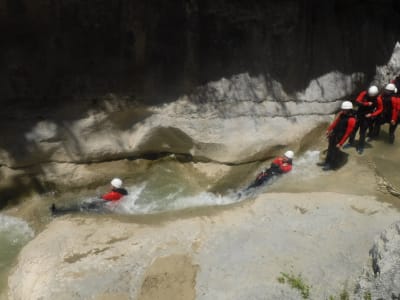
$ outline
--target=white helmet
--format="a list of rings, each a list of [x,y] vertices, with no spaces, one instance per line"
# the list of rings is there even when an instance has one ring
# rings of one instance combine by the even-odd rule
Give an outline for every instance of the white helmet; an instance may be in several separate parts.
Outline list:
[[[116,188],[121,188],[122,186],[122,180],[118,178],[114,178],[113,180],[112,178],[111,185]]]
[[[284,155],[286,157],[289,159],[293,159],[294,155],[294,152],[290,150],[289,150],[285,152]]]
[[[349,101],[344,101],[341,105],[341,109],[344,110],[348,110],[353,109],[353,104]]]
[[[379,92],[378,87],[374,85],[373,85],[369,87],[368,91],[368,95],[372,97],[377,96]]]
[[[396,90],[397,90],[395,85],[392,83],[390,83],[385,86],[385,90],[392,92],[396,92]]]

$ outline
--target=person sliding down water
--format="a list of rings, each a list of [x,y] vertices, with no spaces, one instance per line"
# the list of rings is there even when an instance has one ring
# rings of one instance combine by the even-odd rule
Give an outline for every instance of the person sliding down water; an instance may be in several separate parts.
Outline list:
[[[263,171],[259,174],[257,176],[254,182],[245,189],[247,190],[251,188],[257,187],[265,183],[269,180],[275,176],[280,175],[284,173],[287,173],[292,170],[292,166],[294,154],[294,152],[290,150],[289,150],[285,152],[283,156],[279,156],[274,159],[271,164],[269,168]]]
[[[88,211],[95,212],[103,212],[107,210],[105,204],[109,202],[116,202],[120,200],[123,196],[129,195],[126,189],[122,187],[123,183],[121,179],[115,178],[110,181],[111,186],[111,190],[105,194],[101,196],[101,198],[77,206],[69,207],[57,208],[53,203],[50,209],[53,215],[57,215],[76,212],[84,212],[82,211],[90,212]]]
[[[122,180],[118,178],[114,178],[110,183],[111,183],[111,191],[103,195],[101,198],[106,201],[116,201],[120,200],[123,196],[127,195],[128,193],[126,189],[122,188]]]

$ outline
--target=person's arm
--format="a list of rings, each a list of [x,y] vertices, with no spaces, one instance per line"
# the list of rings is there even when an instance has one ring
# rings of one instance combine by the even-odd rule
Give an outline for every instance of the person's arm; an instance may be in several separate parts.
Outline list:
[[[340,117],[342,113],[341,111],[336,117],[335,119],[330,125],[327,130],[328,135],[337,125],[340,119]]]
[[[362,101],[364,100],[365,96],[367,93],[367,91],[362,91],[358,96],[355,101],[356,101],[357,104],[363,106],[368,106],[370,105],[369,102]]]
[[[352,117],[348,119],[348,122],[345,134],[344,135],[338,144],[341,147],[345,142],[352,132],[354,128],[356,123],[356,119],[353,117]]]
[[[377,98],[377,106],[376,110],[372,113],[371,112],[370,117],[375,117],[382,113],[383,109],[383,102],[382,97],[380,94]]]
[[[400,98],[394,97],[391,98],[392,105],[392,109],[391,124],[394,125],[397,123],[399,110],[400,108]]]

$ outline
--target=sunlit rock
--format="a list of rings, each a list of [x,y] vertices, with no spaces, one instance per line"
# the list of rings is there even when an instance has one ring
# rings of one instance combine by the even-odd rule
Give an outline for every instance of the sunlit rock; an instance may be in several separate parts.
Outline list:
[[[376,68],[376,76],[374,77],[373,84],[375,84],[382,88],[397,76],[400,75],[400,44],[398,41],[394,47],[393,52],[393,53],[386,65],[378,66]]]

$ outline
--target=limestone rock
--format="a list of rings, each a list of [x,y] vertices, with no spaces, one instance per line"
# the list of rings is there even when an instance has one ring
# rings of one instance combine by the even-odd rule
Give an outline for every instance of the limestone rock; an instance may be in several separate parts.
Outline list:
[[[279,283],[277,278],[283,273],[302,274],[303,282],[310,286],[310,299],[326,299],[331,295],[338,295],[346,283],[351,284],[356,278],[362,265],[368,256],[366,249],[375,235],[399,217],[399,213],[388,205],[377,201],[374,197],[370,197],[330,193],[270,193],[261,195],[253,201],[225,209],[212,209],[208,215],[190,215],[176,219],[161,216],[157,219],[149,219],[149,223],[141,221],[135,223],[135,217],[63,217],[55,220],[22,249],[16,266],[9,278],[9,300],[40,299],[103,299],[107,297],[122,297],[128,299],[149,299],[153,296],[177,294],[177,299],[281,299],[300,299],[300,293],[286,284]],[[385,272],[385,265],[381,264],[381,277]]]
[[[370,250],[370,263],[366,266],[360,279],[356,286],[356,299],[364,299],[365,295],[370,295],[374,299],[396,299],[400,298],[400,222],[396,222],[383,232],[376,238],[372,248]]]

